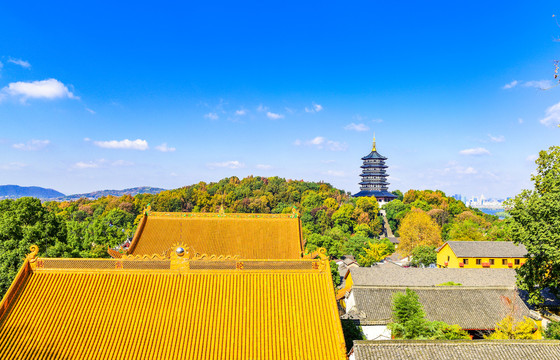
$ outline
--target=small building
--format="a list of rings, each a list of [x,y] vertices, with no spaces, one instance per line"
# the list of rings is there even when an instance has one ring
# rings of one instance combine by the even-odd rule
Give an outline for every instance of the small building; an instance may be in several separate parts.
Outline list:
[[[303,249],[303,239],[299,214],[296,210],[289,214],[255,214],[209,213],[157,212],[153,212],[148,209],[144,214],[138,226],[135,234],[129,246],[126,250],[126,255],[164,255],[176,244],[181,243],[201,254],[213,254],[217,256],[233,255],[245,259],[298,259],[302,257]],[[119,258],[120,254],[114,251],[109,251],[111,256]]]
[[[408,287],[417,293],[422,304],[428,320],[433,321],[437,320],[460,326],[476,337],[494,330],[496,324],[509,314],[513,314],[516,320],[522,320],[524,316],[533,318],[537,326],[541,326],[541,319],[539,315],[531,311],[519,296],[515,286],[516,281],[515,270],[509,269],[465,269],[443,268],[404,268],[391,263],[386,263],[367,268],[350,268],[345,282],[352,285],[343,295],[340,291],[337,297],[344,312],[343,319],[350,319],[361,326],[365,335],[368,340],[376,340],[391,339],[391,333],[387,326],[392,320],[392,297],[396,292],[404,293]],[[540,331],[534,337],[540,337]]]
[[[263,260],[223,258],[199,256],[186,247],[178,246],[167,256],[140,256],[126,255],[119,259],[69,259],[37,258],[38,247],[33,248],[0,304],[0,359],[277,359],[346,360],[345,344],[333,290],[328,258]]]
[[[384,164],[387,158],[378,153],[376,149],[376,143],[374,135],[372,151],[367,155],[363,157],[362,173],[360,174],[361,182],[359,183],[361,191],[354,195],[354,197],[374,196],[381,205],[391,201],[398,197],[388,191],[387,173],[386,170],[388,166]]]
[[[390,341],[354,341],[353,352],[349,360],[374,360],[389,359],[400,360],[417,359],[421,360],[444,359],[479,360],[484,359],[507,360],[545,360],[560,359],[560,341],[554,340],[481,340],[476,341],[454,340],[441,341],[427,340],[394,340]]]
[[[517,245],[512,242],[504,241],[448,241],[437,250],[437,267],[444,268],[518,268],[526,262],[527,249],[522,245]]]

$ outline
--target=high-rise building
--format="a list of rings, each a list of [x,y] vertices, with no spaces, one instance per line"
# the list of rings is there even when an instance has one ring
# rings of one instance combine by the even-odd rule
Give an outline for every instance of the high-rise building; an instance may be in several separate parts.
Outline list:
[[[388,166],[384,164],[387,158],[378,153],[376,149],[376,141],[374,135],[372,151],[369,154],[362,158],[363,162],[362,169],[360,187],[361,191],[354,195],[354,197],[374,196],[380,204],[383,204],[392,201],[398,197],[388,191],[388,187],[389,183],[386,181],[387,175],[386,170]]]

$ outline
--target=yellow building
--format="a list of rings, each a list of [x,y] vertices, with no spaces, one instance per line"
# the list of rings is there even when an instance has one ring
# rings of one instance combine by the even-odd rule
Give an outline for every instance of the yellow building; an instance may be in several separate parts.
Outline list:
[[[523,245],[516,245],[512,242],[498,241],[448,241],[437,250],[437,266],[440,268],[518,268],[525,263],[527,251]]]
[[[0,359],[240,359],[346,359],[345,344],[334,295],[328,259],[323,255],[318,259],[296,259],[262,260],[222,258],[196,254],[187,247],[177,246],[166,256],[138,256],[126,255],[119,259],[59,259],[37,258],[37,246],[33,248],[0,305]]]
[[[296,259],[301,258],[303,250],[303,240],[299,215],[295,210],[290,214],[240,214],[218,213],[171,213],[146,211],[139,224],[137,230],[129,247],[126,252],[127,255],[150,255],[154,254],[163,255],[175,244],[181,243],[199,253],[239,256],[244,259]],[[121,256],[113,251],[108,252],[114,257]]]

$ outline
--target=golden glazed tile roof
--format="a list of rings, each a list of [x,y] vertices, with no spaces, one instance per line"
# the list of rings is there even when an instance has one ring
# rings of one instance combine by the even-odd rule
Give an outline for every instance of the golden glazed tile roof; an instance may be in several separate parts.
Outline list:
[[[181,258],[172,254],[170,259],[149,258],[143,259],[27,259],[0,306],[0,358],[71,359],[346,359],[344,341],[333,290],[328,261],[307,259],[293,260],[196,260],[189,256]]]
[[[303,248],[300,219],[296,214],[229,214],[207,213],[167,213],[149,212],[142,219],[127,253],[134,255],[157,254],[164,254],[175,244],[180,242],[185,244],[199,253],[236,256],[246,259],[296,259],[301,257]]]

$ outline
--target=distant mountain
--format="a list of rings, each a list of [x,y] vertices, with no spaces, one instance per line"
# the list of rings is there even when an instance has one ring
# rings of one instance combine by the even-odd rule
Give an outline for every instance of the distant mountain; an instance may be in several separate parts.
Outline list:
[[[0,199],[15,199],[23,197],[35,197],[41,199],[51,199],[63,197],[66,195],[53,189],[51,189],[33,186],[28,187],[24,187],[15,185],[0,185]]]
[[[60,197],[55,200],[68,201],[76,200],[80,198],[97,199],[101,197],[108,196],[114,196],[131,195],[133,196],[139,194],[158,194],[166,189],[150,187],[144,186],[146,187],[140,187],[132,188],[121,190],[104,190],[93,192],[81,194],[76,194]]]

